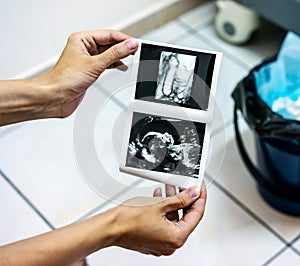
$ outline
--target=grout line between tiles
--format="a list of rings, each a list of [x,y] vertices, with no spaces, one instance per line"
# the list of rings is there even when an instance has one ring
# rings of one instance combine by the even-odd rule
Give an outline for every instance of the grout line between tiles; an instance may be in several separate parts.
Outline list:
[[[21,191],[10,179],[0,168],[0,174],[3,178],[15,191],[29,206],[52,230],[56,228],[50,223],[50,222],[37,208]]]
[[[227,51],[210,39],[208,38],[203,34],[192,28],[187,24],[181,20],[178,20],[178,24],[182,24],[180,25],[187,30],[197,38],[200,40],[204,41],[209,44],[215,49],[223,52],[223,54],[233,61],[235,63],[244,69],[249,70],[251,66],[248,65]],[[208,24],[207,26],[209,26]]]
[[[261,265],[263,266],[267,266],[274,261],[288,249],[288,247],[286,246],[284,247],[273,255],[272,257],[271,255],[271,259],[270,257],[266,262]]]
[[[180,18],[178,18],[175,22],[176,24],[182,28],[187,31],[187,33],[194,35],[196,31],[194,28],[194,27],[198,29],[196,30],[200,30],[204,29],[213,24],[214,20],[214,18],[212,17],[198,24],[193,27],[192,27],[186,23]]]
[[[215,186],[221,191],[237,205],[260,224],[264,227],[271,233],[288,247],[289,245],[290,247],[290,243],[287,241],[277,232],[270,226],[264,221],[254,212],[249,208],[242,202],[224,187],[214,179],[208,174],[206,172],[206,175]]]
[[[110,94],[111,93],[100,85],[102,84],[96,84],[95,82],[94,87],[95,87],[108,97],[107,100],[110,99],[116,104],[123,109],[125,109],[127,106],[120,100],[116,97],[114,95]]]
[[[207,173],[205,171],[205,175],[211,180],[213,185],[214,184],[244,210],[255,219],[257,220],[255,217],[259,217],[256,214],[249,209],[241,202],[234,196],[228,191],[223,187],[214,179]],[[300,234],[296,236],[293,240],[289,241],[284,240],[281,236],[266,223],[262,220],[259,218],[264,224],[262,225],[264,226],[270,231],[278,237],[279,236],[280,238],[285,244],[286,245],[284,249],[290,248],[293,251],[298,255],[300,256],[300,250],[299,250],[293,246],[299,239],[300,241]],[[228,121],[223,125],[218,128],[213,132],[212,136],[216,135],[222,131],[222,130],[227,128],[232,125],[232,119]],[[276,254],[271,258],[275,257],[274,258],[274,259],[277,257]],[[268,265],[266,261],[266,263],[262,265]],[[225,193],[225,189],[227,192]],[[247,211],[248,209],[250,213]],[[260,222],[259,222],[259,223],[263,224]],[[231,196],[228,195],[230,194]],[[247,210],[244,209],[246,208]],[[269,264],[269,259],[268,262]]]
[[[19,123],[21,124],[16,124],[5,129],[1,131],[0,132],[0,137],[2,137],[16,130],[25,125],[24,123]]]
[[[300,251],[296,248],[294,246],[290,246],[291,250],[295,252],[299,257],[300,255]]]
[[[77,221],[81,220],[88,217],[109,204],[109,201],[100,204],[91,210],[86,213],[76,220]],[[232,125],[232,123],[233,119],[231,119],[227,121],[222,125],[217,128],[212,132],[211,137],[215,136],[216,135],[223,130],[231,125]],[[117,98],[112,95],[110,95],[108,91],[104,90],[101,91],[107,96],[111,98],[112,100],[113,101],[122,108],[123,108],[127,107]],[[111,199],[110,200],[112,201],[117,198],[121,195],[129,191],[131,189],[130,187],[128,188],[123,190],[118,193]],[[135,182],[131,185],[134,186],[140,184],[143,180],[139,180]],[[95,84],[94,86],[98,89],[102,89],[101,86],[102,85]],[[185,33],[175,38],[179,38],[182,36],[186,34],[187,33]]]
[[[180,41],[184,38],[186,38],[191,35],[190,34],[187,30],[186,32],[182,33],[179,35],[170,40],[170,43],[175,43],[175,44]]]
[[[299,240],[300,240],[300,233],[298,236],[294,238],[291,242],[292,245],[295,243]]]
[[[131,187],[126,188],[116,194],[110,199],[106,201],[105,202],[100,204],[80,217],[81,218],[76,219],[76,221],[78,221],[86,218],[108,205],[110,202],[114,202],[118,197],[131,190],[133,186],[136,186],[142,183],[144,180],[141,179],[136,181],[131,184]]]
[[[294,245],[299,239],[300,241],[300,233],[298,236],[293,239],[290,243],[290,246],[293,251],[298,255],[300,256],[300,250],[297,249]]]
[[[211,134],[211,138],[216,135],[223,131],[225,129],[232,125],[233,121],[232,117],[231,119],[228,120],[222,125],[213,130],[213,132]]]
[[[76,220],[77,221],[84,219],[88,217],[109,204],[109,201],[107,201],[105,202],[100,204],[91,210],[86,213]],[[215,130],[214,131],[211,136],[212,137],[231,125],[233,120],[231,118],[230,120],[224,123],[225,124],[219,127]],[[115,201],[113,200],[118,198],[118,197],[132,189],[133,188],[129,187],[128,188],[121,191],[115,195],[110,199],[110,201]],[[130,186],[135,186],[140,184],[144,181],[142,180],[137,180]],[[121,106],[125,105],[123,103],[119,101]],[[99,88],[98,86],[97,88]],[[108,96],[108,93],[107,94]]]

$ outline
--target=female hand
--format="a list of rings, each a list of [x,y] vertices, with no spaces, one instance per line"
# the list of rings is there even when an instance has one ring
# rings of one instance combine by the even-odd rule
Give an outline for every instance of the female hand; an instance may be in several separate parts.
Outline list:
[[[6,80],[0,81],[0,126],[24,121],[45,118],[63,118],[72,114],[79,104],[89,86],[91,86],[105,69],[115,67],[126,68],[120,60],[135,52],[138,46],[138,42],[127,35],[113,30],[100,30],[98,31],[92,31],[73,33],[69,38],[66,46],[60,58],[54,68],[48,73],[40,77],[22,80]]]
[[[114,245],[148,254],[157,256],[164,255],[171,255],[184,244],[188,237],[195,228],[203,216],[206,200],[206,189],[203,182],[201,190],[193,188],[187,189],[176,195],[174,188],[168,186],[166,190],[167,198],[163,198],[160,189],[155,190],[153,198],[149,197],[141,197],[132,199],[127,201],[122,205],[86,219],[52,231],[47,233],[13,243],[0,247],[0,265],[85,265],[84,258],[90,254],[100,249]],[[184,209],[183,217],[179,220],[178,211]]]
[[[188,237],[195,228],[203,216],[206,202],[206,189],[203,182],[201,191],[194,187],[183,191],[175,196],[175,189],[167,185],[166,192],[168,198],[161,198],[162,194],[160,189],[154,191],[154,198],[145,197],[141,197],[128,200],[122,205],[118,207],[120,212],[118,216],[117,223],[122,229],[123,233],[117,241],[116,245],[129,249],[135,250],[147,254],[151,254],[156,256],[167,255],[171,255],[184,244]],[[184,209],[183,217],[179,220],[178,211]]]
[[[51,102],[58,108],[58,117],[66,117],[72,113],[77,107],[89,86],[91,86],[105,69],[119,67],[122,69],[127,69],[120,60],[135,52],[138,46],[138,42],[129,36],[120,32],[112,30],[100,30],[98,31],[90,31],[74,33],[70,36],[61,56],[53,70],[43,77],[45,84],[51,84],[52,92],[55,96],[55,102]]]

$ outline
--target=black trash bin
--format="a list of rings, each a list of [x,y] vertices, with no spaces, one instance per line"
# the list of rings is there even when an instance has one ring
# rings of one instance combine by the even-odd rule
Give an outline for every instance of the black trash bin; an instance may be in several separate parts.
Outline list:
[[[232,96],[235,102],[234,113],[234,123],[237,143],[240,154],[245,164],[257,183],[258,189],[263,198],[272,206],[284,213],[296,216],[300,216],[300,121],[288,120],[273,112],[265,102],[261,99],[257,93],[255,83],[254,72],[263,66],[275,60],[275,57],[265,61],[250,71],[249,75],[239,82],[233,91]],[[255,135],[256,153],[257,162],[255,166],[250,159],[246,150],[239,131],[238,120],[238,110],[242,115]]]

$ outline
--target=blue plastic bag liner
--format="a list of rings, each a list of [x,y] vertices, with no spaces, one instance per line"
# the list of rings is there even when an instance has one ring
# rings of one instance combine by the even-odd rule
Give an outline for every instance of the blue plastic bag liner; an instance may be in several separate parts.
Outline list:
[[[276,59],[272,62],[263,66],[256,71],[254,71],[255,83],[258,95],[272,110],[286,119],[296,120],[300,120],[300,37],[294,33],[289,32],[286,36]]]
[[[262,68],[272,63],[276,60],[276,56],[266,60],[251,70],[250,73],[237,84],[232,94],[237,110],[239,110],[248,124],[260,137],[284,139],[294,143],[300,147],[300,120],[295,120],[287,119],[273,111],[271,109],[266,102],[262,100],[257,91],[254,75],[256,73]]]

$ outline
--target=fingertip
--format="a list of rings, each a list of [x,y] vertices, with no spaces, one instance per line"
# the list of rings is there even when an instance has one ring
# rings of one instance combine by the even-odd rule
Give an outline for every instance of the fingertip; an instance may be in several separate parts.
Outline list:
[[[127,40],[126,39],[125,43],[127,46],[129,50],[133,52],[134,51],[138,48],[139,44],[139,43],[136,39],[132,38],[131,38]]]
[[[131,38],[119,43],[118,43],[112,46],[108,49],[98,55],[93,57],[97,65],[99,63],[99,67],[104,70],[124,58],[125,58],[131,54],[136,50],[138,46],[138,41],[135,39]],[[119,66],[120,64],[116,63],[118,64],[113,66]]]
[[[166,192],[166,196],[169,197],[175,195],[176,195],[176,188],[172,185],[170,185],[166,184],[165,188]]]
[[[121,65],[117,66],[117,69],[123,72],[126,72],[128,70],[128,66],[124,64],[119,64]]]
[[[191,198],[196,198],[200,196],[200,188],[198,186],[195,186],[191,187],[184,191],[187,193],[188,193]]]
[[[206,184],[204,180],[202,180],[201,187],[201,191],[204,190],[206,190]]]
[[[205,181],[203,180],[201,184],[201,187],[200,194],[201,192],[200,196],[201,198],[205,198],[206,200],[207,195],[207,191]]]
[[[162,195],[162,191],[161,187],[157,187],[154,191],[153,196],[156,197],[161,197]]]

